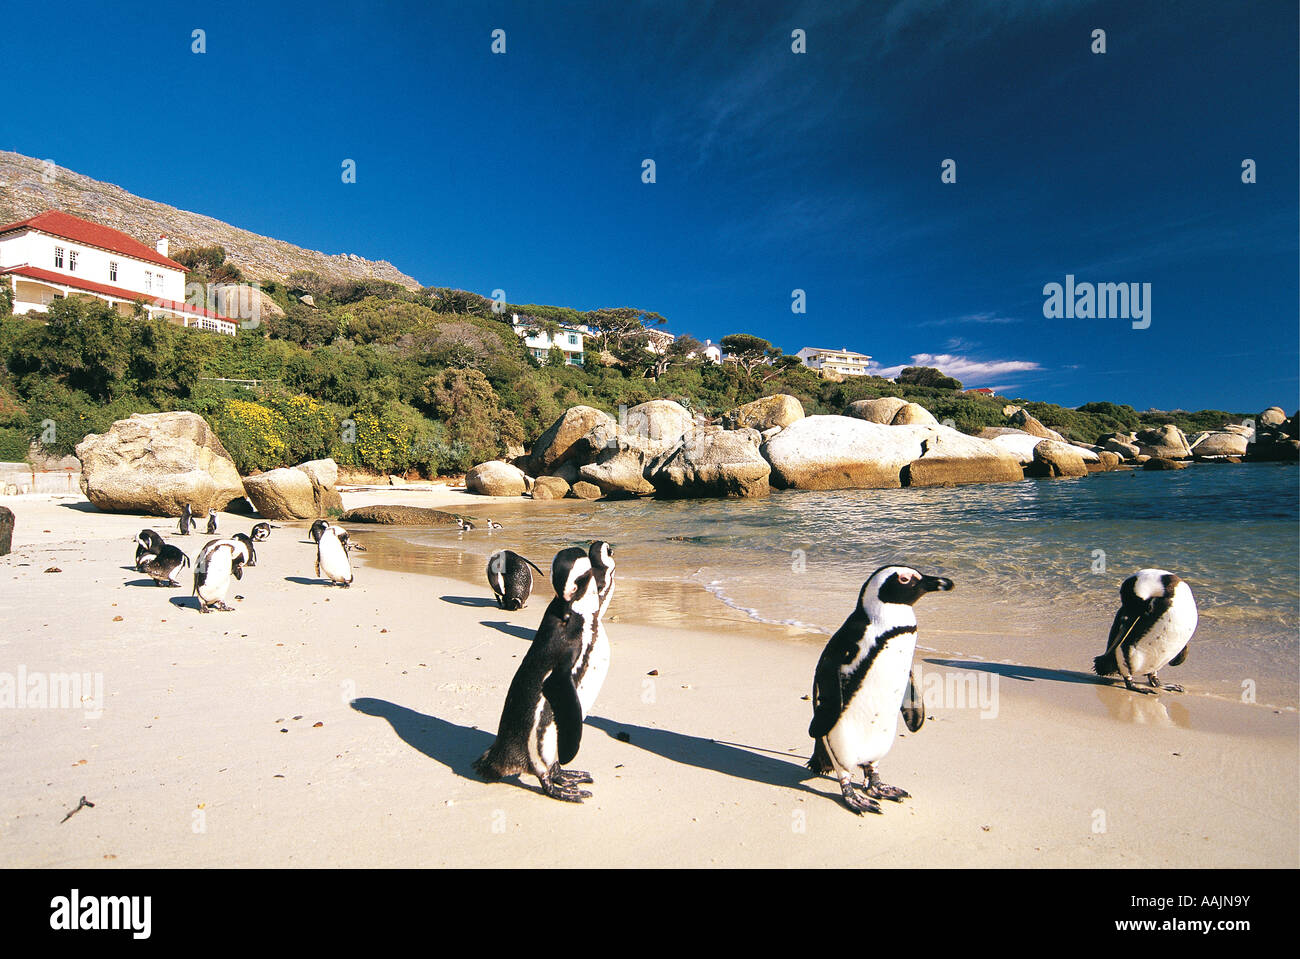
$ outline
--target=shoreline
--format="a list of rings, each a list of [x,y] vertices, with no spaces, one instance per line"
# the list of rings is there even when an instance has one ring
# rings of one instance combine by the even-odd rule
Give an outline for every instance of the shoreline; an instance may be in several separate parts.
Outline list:
[[[544,798],[532,779],[483,784],[469,766],[492,739],[509,681],[544,608],[543,589],[518,613],[497,610],[477,567],[458,577],[381,569],[372,552],[356,554],[357,581],[349,591],[316,585],[305,523],[277,529],[236,588],[236,612],[201,617],[185,604],[190,590],[143,586],[129,565],[134,531],[155,521],[95,511],[73,496],[42,503],[8,500],[20,524],[13,554],[0,560],[9,633],[0,641],[0,670],[102,672],[104,713],[92,719],[83,708],[7,710],[2,743],[14,772],[0,803],[0,861],[11,866],[842,866],[848,848],[855,864],[1040,867],[1093,866],[1300,866],[1296,821],[1298,717],[1200,695],[1140,696],[1069,673],[921,651],[916,658],[941,693],[918,734],[905,732],[881,765],[883,777],[914,796],[876,816],[856,817],[843,807],[833,780],[805,778],[810,679],[823,636],[795,643],[742,617],[692,630],[637,623],[627,605],[639,586],[621,579],[611,609],[612,665],[574,765],[592,772],[594,797],[579,807]],[[943,698],[962,688],[996,690],[996,712]],[[937,607],[922,616],[922,644],[939,636]],[[61,824],[81,794],[97,805]]]

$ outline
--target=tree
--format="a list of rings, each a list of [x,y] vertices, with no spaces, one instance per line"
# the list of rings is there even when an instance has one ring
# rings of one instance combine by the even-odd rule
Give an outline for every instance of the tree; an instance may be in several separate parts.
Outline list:
[[[702,363],[703,344],[691,335],[683,334],[677,337],[662,353],[651,352],[650,374],[657,382],[670,366],[677,366]]]
[[[9,276],[0,278],[0,316],[12,316],[14,295]]]
[[[206,284],[222,284],[242,281],[242,273],[237,265],[228,261],[224,247],[217,245],[182,249],[171,258],[184,265],[187,270],[187,282],[194,282]]]
[[[582,314],[583,322],[590,330],[599,343],[599,349],[611,351],[629,337],[642,334],[646,326],[660,326],[666,323],[666,319],[657,313],[633,308],[603,308]]]
[[[464,468],[505,454],[507,445],[522,445],[524,434],[514,413],[502,406],[500,398],[485,376],[477,370],[443,370],[428,379],[421,388],[421,404],[431,416],[445,422],[446,437],[453,449],[445,461]]]
[[[938,369],[931,367],[908,367],[901,371],[896,379],[898,383],[942,389],[957,390],[963,389],[960,381],[944,374]]]
[[[767,361],[773,360],[781,355],[781,351],[766,340],[756,336],[741,333],[724,336],[719,343],[729,356],[734,359],[738,366],[748,374],[752,374],[757,367]]]

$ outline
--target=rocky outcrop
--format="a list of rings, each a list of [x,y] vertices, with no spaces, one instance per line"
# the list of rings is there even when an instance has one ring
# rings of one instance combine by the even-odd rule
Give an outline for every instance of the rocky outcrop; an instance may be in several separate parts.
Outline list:
[[[666,498],[717,497],[754,497],[768,495],[770,469],[750,435],[739,431],[697,429],[686,434],[681,444],[672,452],[654,461],[650,478],[657,495]]]
[[[484,495],[499,497],[519,497],[529,491],[532,484],[529,477],[517,467],[501,461],[489,461],[473,467],[466,475],[466,487],[469,492]]]
[[[1167,424],[1161,427],[1139,431],[1136,437],[1139,453],[1155,458],[1178,460],[1190,458],[1191,450],[1186,437],[1175,424]]]
[[[761,432],[776,427],[785,428],[805,417],[805,412],[799,400],[793,396],[785,394],[774,394],[743,405],[724,414],[721,424],[728,430],[751,428]]]
[[[1248,443],[1247,437],[1237,432],[1217,431],[1200,434],[1195,437],[1190,447],[1192,455],[1198,458],[1207,457],[1242,456],[1246,454]]]
[[[943,426],[906,425],[888,426],[856,418],[835,416],[811,416],[785,429],[762,448],[772,466],[771,483],[778,488],[811,489],[884,488],[1018,480],[1024,477],[1018,462],[1002,447]]]
[[[1006,406],[1004,411],[1012,425],[1016,428],[1041,438],[1054,440],[1062,443],[1067,442],[1064,436],[1053,430],[1044,426],[1039,420],[1022,408],[1013,406]]]
[[[205,514],[211,507],[222,511],[231,501],[244,495],[244,488],[231,457],[203,418],[191,412],[179,411],[136,415],[115,422],[105,434],[88,434],[75,449],[82,467],[80,481],[82,492],[98,509],[170,517],[180,515],[184,504],[189,503],[197,514]]]
[[[694,417],[686,408],[671,400],[652,400],[633,407],[627,411],[619,432],[626,437],[634,437],[648,444],[658,444],[675,445],[694,425]]]
[[[874,399],[868,399],[855,401],[849,404],[845,414],[851,417],[882,425],[891,425],[896,414],[907,404],[906,400],[896,397],[881,397]]]
[[[1033,462],[1027,472],[1032,475],[1050,478],[1079,477],[1086,475],[1088,471],[1080,450],[1072,445],[1050,440],[1042,440],[1035,446]]]
[[[1247,459],[1254,461],[1300,461],[1300,444],[1297,440],[1297,422],[1300,412],[1288,418],[1280,407],[1271,407],[1259,414],[1256,419],[1254,436],[1247,449]]]
[[[611,417],[602,411],[586,406],[578,406],[569,409],[546,430],[533,445],[529,461],[529,474],[535,476],[555,473],[558,468],[574,458],[577,466],[585,465],[596,452],[596,444],[579,442],[597,427],[604,427],[609,435],[617,435],[617,422]]]
[[[338,472],[335,462],[331,458],[306,462],[295,467],[277,469],[244,479],[244,490],[260,516],[272,520],[314,519],[342,513],[342,500],[335,488]]]
[[[1098,444],[1103,450],[1112,452],[1126,459],[1135,459],[1141,452],[1136,441],[1136,435],[1130,434],[1112,433],[1099,439]]]
[[[342,514],[340,522],[370,523],[384,525],[417,526],[457,526],[456,516],[444,511],[430,508],[381,504],[355,508]]]
[[[552,476],[545,476],[535,479],[531,495],[534,500],[562,499],[567,496],[570,490],[570,484],[561,478]]]
[[[5,507],[0,507],[0,556],[7,555],[11,550],[15,517],[12,511]]]
[[[899,409],[892,420],[890,425],[938,425],[938,421],[928,410],[916,403],[909,402]]]
[[[1185,462],[1163,457],[1152,456],[1142,463],[1142,468],[1145,470],[1162,471],[1186,469],[1188,464]]]
[[[589,482],[585,481],[577,481],[571,488],[569,495],[573,498],[588,500],[595,500],[601,498],[602,494],[600,488]]]

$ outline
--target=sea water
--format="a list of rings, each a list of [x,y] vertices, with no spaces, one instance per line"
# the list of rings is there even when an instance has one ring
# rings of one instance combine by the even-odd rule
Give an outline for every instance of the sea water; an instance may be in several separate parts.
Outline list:
[[[954,579],[955,591],[924,598],[917,608],[922,649],[970,658],[1084,672],[1105,648],[1123,580],[1140,568],[1173,570],[1191,585],[1201,616],[1185,665],[1165,669],[1162,680],[1194,684],[1197,692],[1292,708],[1300,701],[1300,471],[1290,464],[1199,464],[1180,471],[1117,471],[1078,478],[955,487],[811,492],[787,491],[749,500],[483,502],[482,511],[458,510],[468,516],[492,516],[507,527],[498,531],[394,530],[407,546],[388,564],[450,575],[487,587],[483,567],[490,552],[504,547],[525,554],[546,571],[556,550],[602,538],[615,545],[620,581],[619,616],[674,625],[732,629],[741,619],[788,627],[792,637],[823,641],[853,610],[861,584],[880,566],[897,563]],[[550,597],[549,584],[537,584],[538,596]]]

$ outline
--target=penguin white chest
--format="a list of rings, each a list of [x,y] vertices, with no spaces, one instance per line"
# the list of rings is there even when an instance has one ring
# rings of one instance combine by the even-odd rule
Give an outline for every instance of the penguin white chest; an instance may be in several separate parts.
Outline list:
[[[1197,626],[1198,614],[1190,589],[1185,583],[1180,583],[1175,590],[1171,606],[1131,650],[1129,655],[1131,671],[1136,674],[1156,672],[1169,663],[1186,646]]]
[[[592,639],[586,667],[577,683],[577,691],[584,719],[588,716],[606,677],[610,662],[610,645],[603,626],[598,626]]]
[[[827,737],[831,752],[841,765],[850,769],[880,760],[891,748],[896,737],[901,705],[910,673],[916,640],[914,632],[892,636],[873,658],[861,683],[845,706],[840,718]],[[844,670],[851,672],[868,654],[865,650]]]
[[[327,578],[336,583],[351,583],[353,576],[351,567],[345,550],[336,536],[327,535],[322,537],[318,544],[318,556],[320,568]]]

